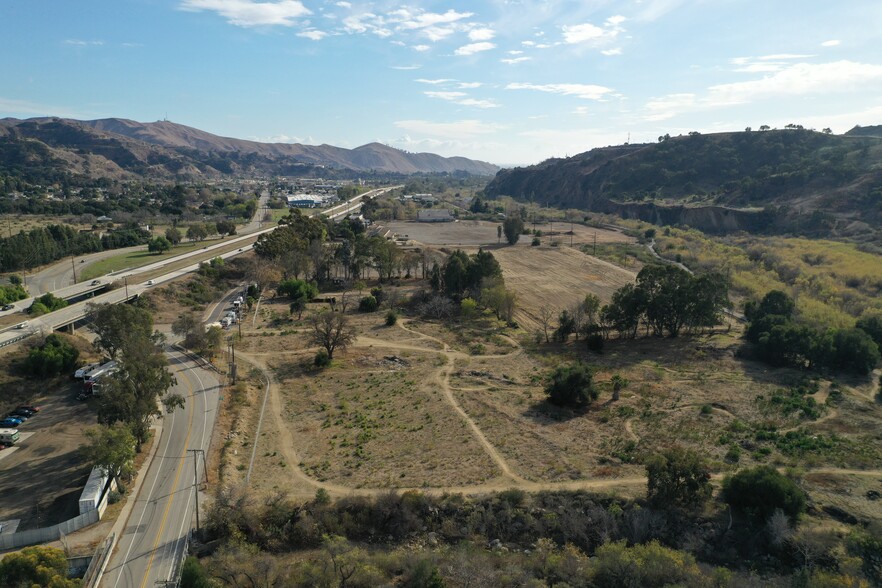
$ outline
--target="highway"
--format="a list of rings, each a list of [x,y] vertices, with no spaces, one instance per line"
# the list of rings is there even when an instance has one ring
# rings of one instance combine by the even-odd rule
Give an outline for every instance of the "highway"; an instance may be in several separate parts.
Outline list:
[[[275,230],[275,226],[245,234],[224,239],[198,250],[192,251],[137,268],[112,273],[98,278],[99,284],[93,286],[91,280],[54,291],[57,296],[68,297],[86,294],[103,288],[107,283],[128,281],[128,286],[98,295],[86,302],[81,302],[37,318],[27,320],[27,326],[21,330],[13,327],[0,332],[0,347],[17,342],[23,334],[48,332],[85,317],[85,308],[88,303],[117,303],[139,294],[149,287],[144,280],[138,283],[137,275],[157,271],[193,258],[198,259],[196,262],[153,278],[154,284],[158,285],[197,270],[200,262],[215,257],[229,258],[246,252],[252,248],[253,241],[260,235]],[[366,196],[379,195],[402,186],[395,186],[372,190],[326,210],[311,212],[333,219],[345,216],[360,209],[362,199]],[[15,302],[15,310],[0,312],[0,316],[22,312],[32,304],[34,297]],[[239,249],[213,255],[212,252],[231,247],[236,244],[242,245]],[[28,318],[22,315],[23,322]]]
[[[158,444],[155,456],[146,474],[139,493],[101,582],[103,588],[150,588],[176,578],[195,511],[194,480],[194,458],[189,449],[200,449],[207,452],[217,411],[221,385],[217,373],[198,367],[182,353],[171,350],[168,357],[178,383],[171,390],[186,396],[186,406],[162,418],[162,434],[153,442]],[[197,476],[201,483],[205,474],[202,458],[197,454]]]

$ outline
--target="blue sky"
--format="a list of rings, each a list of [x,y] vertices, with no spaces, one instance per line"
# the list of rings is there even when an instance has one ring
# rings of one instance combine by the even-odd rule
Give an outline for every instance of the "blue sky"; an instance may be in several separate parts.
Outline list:
[[[501,164],[534,163],[553,156],[573,155],[597,146],[654,140],[663,133],[710,132],[792,123],[844,132],[856,124],[882,124],[882,2],[875,0],[816,1],[812,0],[477,0],[471,1],[169,0],[4,0],[0,6],[0,116],[25,117],[51,115],[86,119],[118,117],[150,122],[164,118],[228,137],[353,147],[376,140],[406,150],[472,157]]]

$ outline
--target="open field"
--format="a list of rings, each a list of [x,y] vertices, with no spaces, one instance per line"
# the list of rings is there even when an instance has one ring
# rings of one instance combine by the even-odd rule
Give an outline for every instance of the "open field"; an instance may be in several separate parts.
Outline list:
[[[397,221],[385,221],[378,223],[379,227],[393,231],[396,235],[427,245],[470,248],[482,246],[494,246],[498,244],[497,228],[499,223],[484,221],[460,221],[452,223],[428,223]],[[600,229],[577,224],[554,223],[554,241],[570,244],[569,230],[573,231],[572,240],[574,245],[585,244],[593,244],[595,233],[598,243],[620,243],[633,242],[631,238],[617,231]],[[550,243],[549,231],[553,228],[548,224],[536,224],[535,229],[543,231],[542,243]],[[529,247],[532,237],[523,234],[515,247]],[[527,228],[534,229],[533,225],[528,223]]]
[[[86,230],[91,229],[91,225],[81,224],[76,221],[76,217],[66,216],[32,215],[20,214],[9,214],[5,215],[0,215],[0,235],[7,237],[14,235],[20,232],[42,227],[53,224],[65,224],[73,226],[76,230]]]
[[[191,242],[179,244],[163,254],[158,254],[147,251],[145,245],[143,250],[125,253],[104,259],[88,265],[81,273],[79,277],[79,281],[85,281],[117,271],[133,268],[164,260],[181,254],[190,252],[205,245],[202,243]]]
[[[501,248],[492,252],[502,267],[507,286],[517,293],[519,302],[515,317],[523,329],[532,330],[539,328],[539,311],[542,306],[553,308],[555,319],[558,312],[584,299],[586,294],[593,293],[604,303],[608,302],[616,289],[634,281],[636,274],[567,246],[557,247],[542,246],[523,248]]]

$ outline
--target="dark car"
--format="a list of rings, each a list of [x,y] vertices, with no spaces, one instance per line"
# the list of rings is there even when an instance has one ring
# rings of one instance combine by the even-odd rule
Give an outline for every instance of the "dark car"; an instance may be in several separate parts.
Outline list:
[[[38,406],[28,405],[22,405],[16,408],[16,410],[26,410],[35,413],[39,412],[42,408]]]
[[[15,308],[14,304],[7,304],[2,306],[2,311],[5,311],[12,310]]]
[[[96,279],[91,282],[91,285],[97,285],[101,283],[101,281],[97,279]]]
[[[7,415],[9,417],[25,420],[29,419],[34,413],[27,411],[20,410],[16,409]]]
[[[0,428],[17,428],[22,422],[21,420],[14,418],[10,418],[8,417],[0,421]]]

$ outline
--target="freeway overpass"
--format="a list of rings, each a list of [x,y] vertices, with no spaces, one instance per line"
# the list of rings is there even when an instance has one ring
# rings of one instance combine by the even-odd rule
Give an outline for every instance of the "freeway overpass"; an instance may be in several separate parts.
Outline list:
[[[89,304],[115,304],[128,301],[138,296],[147,289],[178,278],[188,273],[198,270],[200,263],[215,257],[226,259],[246,252],[252,249],[254,241],[262,234],[274,231],[276,226],[227,239],[219,243],[206,246],[199,250],[186,253],[133,269],[108,274],[93,282],[78,284],[57,290],[54,295],[71,299],[95,294],[86,301],[76,303],[59,310],[26,321],[0,332],[0,347],[19,342],[31,335],[39,333],[46,334],[83,320],[87,313],[86,309]],[[359,209],[365,196],[377,196],[402,186],[394,186],[370,191],[328,209],[311,213],[334,219],[343,217]],[[146,280],[136,278],[141,274],[153,273],[166,269],[170,270],[152,279],[153,286],[148,285]],[[16,303],[16,309],[7,313],[25,311],[34,300],[30,298]],[[194,262],[176,269],[171,269],[190,259]],[[117,287],[103,293],[98,292],[108,288],[114,281]],[[223,253],[218,250],[231,248],[238,244],[242,246]]]

